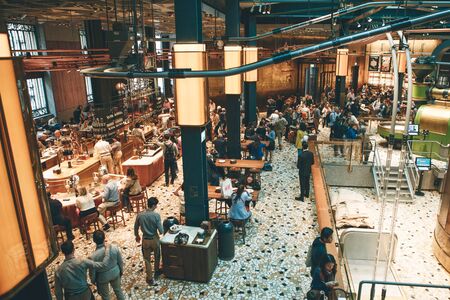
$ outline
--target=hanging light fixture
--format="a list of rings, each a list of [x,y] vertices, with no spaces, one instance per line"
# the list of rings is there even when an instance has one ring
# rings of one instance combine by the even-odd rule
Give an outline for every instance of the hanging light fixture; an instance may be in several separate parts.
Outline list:
[[[208,100],[207,89],[207,80],[203,77],[198,78],[189,78],[175,79],[175,97],[177,117],[177,123],[181,126],[201,126],[207,123],[208,119],[207,98]],[[207,70],[206,49],[205,44],[175,44],[173,48],[174,52],[174,66],[178,69],[188,68],[194,71]]]
[[[0,248],[2,252],[0,259],[0,299],[19,290],[28,282],[36,276],[43,273],[44,269],[57,255],[57,245],[51,233],[51,225],[42,172],[39,162],[39,156],[31,114],[31,107],[25,82],[22,77],[16,77],[15,64],[20,64],[20,61],[13,61],[6,33],[0,33],[0,73],[2,77],[0,84],[0,183],[1,195],[0,226],[3,232],[0,242]]]
[[[399,50],[398,49],[397,54],[398,72],[401,73],[405,73],[406,71],[406,52],[403,50]]]
[[[244,55],[244,64],[250,64],[258,61],[258,48],[256,47],[244,47],[243,51]],[[258,77],[258,73],[257,69],[244,73],[244,81],[247,82],[256,82]]]
[[[241,56],[242,46],[224,46],[224,61],[225,69],[235,68],[241,66]],[[242,91],[242,82],[241,73],[236,75],[226,76],[225,79],[225,94],[240,95]]]
[[[344,48],[342,49],[337,49],[336,64],[336,76],[347,76],[348,64],[348,49]]]

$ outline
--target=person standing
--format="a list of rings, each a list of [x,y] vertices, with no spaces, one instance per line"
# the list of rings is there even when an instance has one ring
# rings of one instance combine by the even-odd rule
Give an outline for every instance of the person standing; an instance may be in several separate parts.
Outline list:
[[[169,134],[165,134],[164,137],[164,143],[157,144],[163,148],[164,163],[165,181],[165,186],[169,186],[169,170],[170,172],[170,180],[171,184],[174,184],[175,179],[177,175],[176,174],[177,167],[176,165],[177,163],[178,149],[174,143],[172,141]]]
[[[144,131],[140,128],[140,124],[138,121],[135,125],[135,127],[131,132],[132,139],[133,141],[133,145],[135,149],[139,149],[143,148],[144,145],[146,140],[145,137]]]
[[[153,287],[155,285],[155,279],[160,273],[160,247],[159,234],[163,234],[163,229],[160,215],[155,212],[159,201],[156,197],[150,197],[148,200],[148,209],[138,214],[134,226],[134,232],[137,243],[141,242],[141,238],[139,234],[139,228],[142,232],[142,251],[145,264],[146,274],[146,282]],[[152,252],[154,255],[154,275],[152,271],[151,258]]]
[[[311,249],[311,268],[310,273],[312,276],[317,267],[320,267],[322,263],[326,258],[327,254],[326,243],[332,243],[333,239],[333,230],[328,227],[324,227],[321,231],[320,236],[315,239],[312,244]]]
[[[82,105],[78,105],[76,109],[73,112],[73,119],[75,124],[79,124],[81,120],[82,109]]]
[[[113,140],[113,142],[111,146],[112,151],[112,155],[113,159],[114,167],[115,174],[123,174],[122,161],[122,157],[121,142],[120,142],[118,137],[115,137],[111,140]]]
[[[57,300],[93,300],[94,297],[90,288],[87,282],[87,269],[98,269],[106,267],[109,263],[110,255],[110,247],[106,247],[102,262],[97,262],[87,259],[80,259],[75,257],[74,252],[75,247],[72,241],[68,240],[61,244],[61,251],[65,256],[65,260],[57,269],[54,276],[55,284],[55,296]]]
[[[47,196],[49,203],[53,224],[58,225],[64,226],[68,240],[73,240],[74,236],[72,232],[72,224],[70,220],[70,219],[63,215],[62,210],[62,203],[58,200],[51,198],[51,194],[47,191]]]
[[[107,265],[105,267],[98,269],[90,269],[90,281],[96,284],[98,293],[102,298],[102,300],[110,300],[109,289],[110,284],[118,300],[125,300],[125,297],[121,287],[121,278],[123,274],[123,262],[121,253],[119,247],[111,243],[110,248],[110,258]],[[96,250],[91,254],[90,259],[97,262],[102,261],[105,255],[106,250],[105,243],[105,236],[104,232],[100,230],[96,230],[93,234],[93,239],[96,245]]]
[[[279,113],[278,116],[279,116],[277,120],[273,123],[274,125],[274,130],[276,134],[276,137],[278,141],[278,145],[280,150],[282,149],[282,139],[288,123],[281,113]]]
[[[297,167],[299,170],[300,192],[300,196],[295,198],[295,199],[303,202],[305,197],[309,198],[310,183],[311,167],[314,163],[314,156],[312,152],[308,150],[308,143],[303,141],[302,146],[302,153],[298,156]]]
[[[101,165],[107,168],[110,174],[114,173],[114,167],[113,160],[111,154],[111,149],[112,151],[110,144],[102,139],[102,136],[98,135],[96,137],[97,142],[94,146],[94,150],[96,154],[100,161]]]
[[[119,201],[119,196],[118,185],[116,181],[111,180],[110,175],[104,175],[102,178],[102,182],[104,185],[103,197],[103,201],[98,207],[99,215],[99,219],[102,224],[106,224],[103,226],[103,230],[107,230],[111,227],[106,221],[104,214],[108,207],[116,206]]]

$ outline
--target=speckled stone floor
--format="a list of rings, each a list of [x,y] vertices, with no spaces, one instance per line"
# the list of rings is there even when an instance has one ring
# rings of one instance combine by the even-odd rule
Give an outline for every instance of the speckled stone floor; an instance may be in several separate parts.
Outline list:
[[[296,149],[291,145],[285,144],[283,150],[276,150],[274,154],[273,172],[262,172],[263,195],[253,212],[254,220],[249,228],[245,246],[239,239],[236,244],[236,255],[232,261],[220,261],[209,284],[171,280],[161,277],[156,287],[150,287],[146,284],[140,247],[134,240],[132,229],[135,216],[127,216],[126,225],[109,231],[107,235],[108,241],[120,245],[125,263],[125,269],[122,285],[129,299],[286,299],[303,299],[310,283],[309,273],[304,263],[308,247],[318,230],[314,203],[310,201],[302,202],[295,201],[294,197],[298,195],[298,181],[296,165]],[[396,258],[394,266],[401,281],[441,284],[449,284],[450,275],[442,268],[432,254],[431,241],[440,200],[438,193],[427,193],[425,197],[419,197],[411,204],[401,204],[396,230],[399,240]],[[179,201],[171,194],[180,183],[178,178],[174,186],[165,187],[162,177],[149,188],[150,195],[157,196],[160,201],[158,210],[162,217],[179,216]],[[449,299],[450,291],[417,289],[406,289],[407,299]],[[94,248],[92,240],[87,241],[76,229],[75,235],[76,255],[82,257],[90,254]],[[358,189],[364,196],[374,215],[376,225],[379,207],[372,189]],[[50,284],[53,289],[53,270],[64,260],[61,254],[47,269]],[[325,128],[319,135],[319,140],[328,138],[328,132]],[[388,208],[385,226],[389,224],[390,209]],[[385,148],[380,147],[384,158],[386,152]]]
[[[309,288],[310,278],[304,262],[309,244],[318,232],[313,202],[294,201],[299,192],[299,188],[296,164],[296,149],[286,143],[284,149],[274,151],[273,172],[263,172],[261,177],[263,190],[260,200],[253,210],[253,222],[248,228],[245,246],[236,235],[236,257],[230,261],[220,261],[209,284],[172,280],[161,277],[156,287],[150,287],[146,284],[140,247],[134,240],[133,227],[135,216],[127,216],[126,225],[107,232],[107,240],[120,245],[125,263],[125,270],[121,285],[130,299],[297,299],[302,299]],[[160,203],[157,209],[163,218],[179,215],[179,200],[171,194],[180,183],[178,178],[173,186],[165,187],[162,177],[149,188],[149,194],[159,197]],[[88,241],[75,230],[76,256],[82,257],[90,254],[95,247],[92,239]],[[51,287],[53,288],[53,271],[63,260],[62,253],[47,270]]]

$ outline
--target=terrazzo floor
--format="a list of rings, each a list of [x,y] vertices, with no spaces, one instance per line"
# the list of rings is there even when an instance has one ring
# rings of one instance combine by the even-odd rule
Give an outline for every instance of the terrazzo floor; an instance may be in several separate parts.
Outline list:
[[[298,182],[296,164],[296,151],[294,147],[285,143],[283,150],[276,150],[274,154],[273,172],[263,172],[261,176],[263,192],[257,205],[253,210],[253,220],[247,232],[246,245],[237,237],[235,258],[229,262],[220,260],[211,280],[208,284],[172,280],[160,277],[157,287],[150,287],[146,284],[140,245],[135,242],[133,234],[134,215],[126,215],[126,225],[107,232],[107,240],[120,245],[125,264],[125,271],[122,280],[122,286],[129,299],[297,299],[303,299],[310,286],[309,272],[304,263],[308,246],[317,234],[318,230],[314,203],[310,201],[300,202],[293,200],[298,194]],[[394,265],[400,281],[440,284],[449,284],[450,276],[435,259],[431,250],[431,240],[440,199],[438,194],[426,192],[426,197],[418,197],[413,204],[401,203],[396,231],[399,240],[396,259]],[[160,203],[157,210],[163,218],[179,215],[179,200],[171,193],[182,183],[177,179],[174,186],[165,187],[162,177],[149,188],[149,195],[158,197]],[[450,299],[450,291],[435,291],[415,288],[406,290],[407,299]],[[75,236],[76,256],[82,257],[91,254],[95,247],[92,239],[88,241],[76,229]],[[377,225],[379,207],[372,189],[356,189],[365,196]],[[51,288],[53,288],[53,275],[55,268],[64,260],[62,254],[47,269]],[[327,139],[329,132],[325,127],[318,136],[318,140]],[[384,160],[386,148],[381,147],[380,152]],[[390,213],[388,207],[386,226],[389,222]],[[94,292],[97,300],[101,298]]]
[[[208,284],[171,280],[161,276],[156,287],[150,287],[146,284],[142,257],[139,245],[134,241],[133,228],[135,216],[126,215],[126,225],[107,232],[107,240],[120,245],[125,264],[125,270],[122,279],[122,286],[129,299],[299,299],[303,299],[305,294],[309,289],[310,277],[304,263],[308,247],[318,231],[314,208],[312,201],[301,202],[293,200],[298,194],[299,188],[296,165],[296,151],[291,145],[285,144],[283,150],[276,150],[274,154],[272,172],[263,172],[261,176],[263,192],[256,207],[252,208],[253,220],[247,230],[246,244],[236,235],[235,259],[228,261],[220,260],[211,280]],[[162,218],[179,215],[179,200],[171,193],[182,183],[178,178],[173,186],[165,187],[162,177],[149,188],[149,195],[158,197],[160,203],[157,209]],[[88,256],[96,247],[91,238],[88,242],[76,229],[74,242],[76,247],[75,255],[79,257]],[[61,253],[58,258],[47,268],[51,289],[54,284],[53,274],[56,267],[63,261],[64,257]],[[210,202],[210,212],[214,203]]]

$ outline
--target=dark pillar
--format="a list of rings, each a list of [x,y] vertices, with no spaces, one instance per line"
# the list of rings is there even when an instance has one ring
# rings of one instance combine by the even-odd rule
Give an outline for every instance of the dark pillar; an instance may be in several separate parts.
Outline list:
[[[345,88],[346,76],[336,76],[336,80],[335,95],[336,99],[335,102],[337,104],[342,108],[344,108],[345,104],[345,96],[346,98],[345,92]]]
[[[310,82],[309,80],[310,86],[311,96],[312,96],[315,103],[320,103],[320,94],[318,90],[318,82],[319,70],[317,66],[315,65],[311,66],[310,67]]]
[[[232,158],[241,159],[240,129],[240,95],[226,95],[226,106],[227,136],[227,142],[228,157]],[[240,36],[240,11],[239,0],[226,0],[226,17],[225,21],[226,25],[226,36],[235,37]]]
[[[105,109],[103,110],[97,110],[96,113],[100,117],[109,113],[109,108],[110,104],[114,97],[118,96],[115,86],[116,83],[120,82],[120,80],[103,79],[95,78],[91,79],[92,84],[93,100],[96,107],[98,108],[100,107]],[[100,20],[88,20],[84,22],[86,34],[88,48],[93,49],[106,48],[107,46],[105,38],[105,34],[102,29]]]
[[[402,95],[403,85],[404,81],[405,73],[400,73],[399,71],[398,76],[399,76],[398,81],[399,86],[398,87],[398,103],[401,103],[402,99]]]
[[[12,300],[35,299],[48,300],[52,299],[49,285],[46,271],[44,270],[31,280],[31,281],[21,288],[21,290],[10,299]]]
[[[165,78],[164,81],[164,89],[163,94],[164,92],[165,97],[173,97],[172,92],[171,78]],[[168,71],[170,68],[170,63],[168,59],[167,60],[163,60],[162,65],[164,71]],[[164,41],[162,44],[163,51],[170,51],[170,42]],[[160,37],[164,38],[168,38],[171,36],[167,35],[163,35]]]
[[[185,206],[186,224],[192,226],[199,226],[202,221],[209,219],[207,184],[206,138],[205,126],[197,127],[190,127],[182,126],[181,131],[182,139],[184,183]],[[202,43],[202,21],[201,0],[175,0],[176,34],[177,42],[182,43]]]
[[[245,114],[245,124],[248,125],[252,123],[257,121],[256,110],[256,99],[257,95],[256,88],[256,82],[244,82],[244,98],[245,104],[244,102]],[[246,36],[256,36],[256,18],[253,16],[247,16],[245,20],[245,32]],[[247,44],[250,46],[256,46],[258,42],[252,41]]]
[[[357,65],[353,65],[351,71],[352,69],[352,79],[351,86],[355,93],[356,94],[358,89],[358,85],[359,71],[359,66]]]

